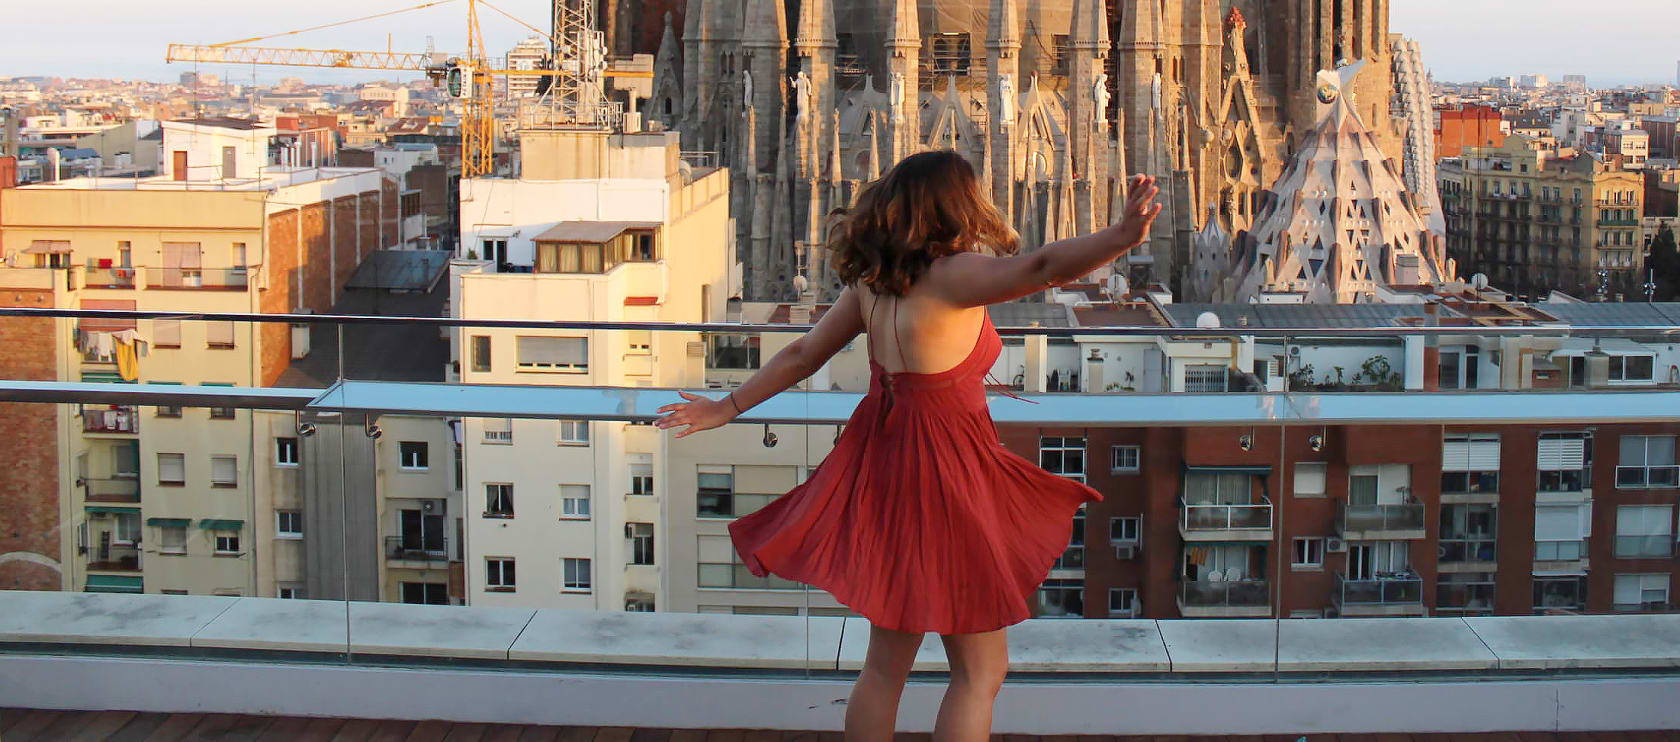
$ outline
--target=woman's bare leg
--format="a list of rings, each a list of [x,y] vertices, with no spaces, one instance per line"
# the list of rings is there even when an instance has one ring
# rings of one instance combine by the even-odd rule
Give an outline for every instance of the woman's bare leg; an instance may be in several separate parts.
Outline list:
[[[948,635],[942,637],[950,667],[950,683],[941,705],[933,735],[934,742],[985,742],[989,739],[994,702],[1006,675],[1008,664],[1008,650],[1005,629],[979,634]]]
[[[850,695],[845,718],[845,737],[848,742],[892,742],[901,694],[911,669],[916,652],[923,640],[923,634],[894,631],[872,626],[865,663]]]

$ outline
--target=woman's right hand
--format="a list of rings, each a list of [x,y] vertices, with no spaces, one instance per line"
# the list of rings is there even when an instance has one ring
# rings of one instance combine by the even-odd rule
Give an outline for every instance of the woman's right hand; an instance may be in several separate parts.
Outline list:
[[[1154,202],[1160,191],[1153,176],[1135,175],[1129,184],[1128,197],[1120,213],[1122,217],[1121,221],[1112,227],[1115,238],[1124,246],[1123,250],[1128,251],[1142,244],[1147,238],[1153,223],[1161,212],[1162,205]]]

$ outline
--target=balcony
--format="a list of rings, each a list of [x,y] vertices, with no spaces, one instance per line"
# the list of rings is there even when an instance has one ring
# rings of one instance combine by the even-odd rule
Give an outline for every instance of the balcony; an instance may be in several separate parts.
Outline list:
[[[1179,532],[1182,539],[1188,542],[1270,542],[1273,538],[1273,507],[1269,498],[1263,496],[1260,504],[1187,504],[1181,496],[1178,501],[1180,507]]]
[[[449,563],[447,539],[432,539],[424,541],[419,538],[403,536],[387,536],[384,540],[386,557],[392,567],[434,568],[438,564]]]
[[[1269,581],[1262,579],[1240,579],[1233,581],[1181,581],[1177,599],[1179,614],[1185,618],[1267,617],[1271,615]]]
[[[1422,599],[1422,580],[1414,573],[1409,571],[1388,576],[1380,575],[1373,579],[1350,579],[1342,573],[1335,573],[1331,600],[1343,616],[1421,616],[1426,614]]]
[[[1424,504],[1408,496],[1408,502],[1396,504],[1351,505],[1338,499],[1336,520],[1339,535],[1348,540],[1396,540],[1421,539],[1427,536]]]
[[[1676,540],[1673,534],[1626,536],[1619,535],[1615,537],[1614,548],[1614,556],[1619,559],[1639,559],[1670,558],[1675,554]]]
[[[136,268],[100,268],[90,267],[83,270],[83,288],[94,289],[133,289],[136,285]]]
[[[103,503],[136,504],[141,502],[141,488],[137,477],[119,477],[107,479],[80,478],[79,480],[84,492],[84,501],[90,503]]]
[[[84,406],[81,412],[82,429],[85,434],[113,434],[130,435],[138,433],[139,421],[139,407],[131,405],[112,405],[110,406]]]
[[[1637,489],[1648,488],[1652,489],[1661,488],[1666,489],[1680,487],[1680,466],[1659,466],[1651,467],[1629,466],[1617,466],[1616,471],[1617,488]]]
[[[249,284],[249,273],[247,269],[197,269],[145,268],[146,289],[181,290],[231,291],[245,291]]]

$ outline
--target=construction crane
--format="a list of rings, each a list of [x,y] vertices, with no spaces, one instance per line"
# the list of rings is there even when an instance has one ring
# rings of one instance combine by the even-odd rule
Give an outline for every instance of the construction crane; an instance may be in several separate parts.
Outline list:
[[[467,0],[468,55],[448,58],[444,54],[333,50],[248,46],[248,42],[335,26],[442,4],[450,0],[440,0],[371,16],[294,31],[213,45],[169,44],[165,61],[407,71],[424,73],[436,85],[445,84],[451,96],[461,99],[463,108],[461,128],[463,177],[479,177],[493,173],[493,146],[496,127],[493,75],[539,75],[554,78],[546,94],[555,110],[545,121],[549,126],[608,127],[617,119],[612,105],[607,102],[603,79],[609,77],[649,76],[647,72],[608,72],[601,33],[594,28],[593,2],[589,0],[554,0],[553,43],[555,70],[496,69],[489,65],[479,25],[478,5],[482,4],[541,34],[540,30],[481,0]]]

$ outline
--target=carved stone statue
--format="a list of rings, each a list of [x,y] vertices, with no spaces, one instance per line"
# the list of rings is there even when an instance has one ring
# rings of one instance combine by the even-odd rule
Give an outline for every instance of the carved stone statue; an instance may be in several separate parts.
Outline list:
[[[904,119],[904,101],[906,85],[905,76],[900,72],[894,71],[891,77],[889,90],[892,119],[894,123],[902,123]]]
[[[804,120],[808,115],[811,104],[812,90],[810,78],[804,70],[800,70],[793,80],[793,86],[795,93],[797,119]]]
[[[1098,72],[1093,87],[1093,99],[1095,106],[1095,121],[1099,124],[1108,124],[1108,119],[1107,109],[1112,98],[1107,86],[1108,77],[1106,73]]]
[[[1012,126],[1016,117],[1015,113],[1016,95],[1012,77],[1009,73],[1001,73],[999,77],[999,83],[1000,109],[998,114],[1002,126]]]
[[[1153,77],[1152,86],[1152,95],[1153,107],[1157,110],[1161,109],[1163,92],[1162,79],[1160,72],[1156,72]]]
[[[752,77],[749,70],[742,69],[743,101],[744,105],[750,107],[754,104],[754,100],[753,96],[754,90]]]

